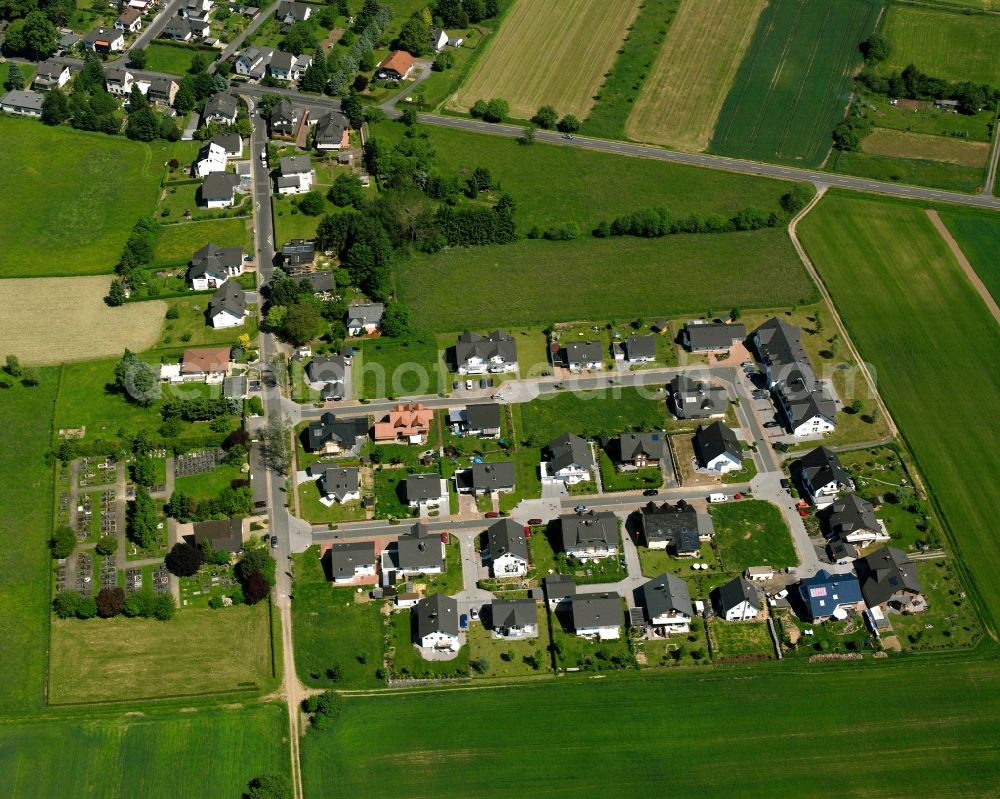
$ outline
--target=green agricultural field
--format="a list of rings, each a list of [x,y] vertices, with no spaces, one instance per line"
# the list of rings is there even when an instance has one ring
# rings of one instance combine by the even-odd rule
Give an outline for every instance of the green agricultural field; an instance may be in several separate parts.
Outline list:
[[[781,196],[790,190],[792,183],[593,151],[538,142],[529,148],[518,144],[517,140],[426,125],[420,131],[427,134],[436,152],[436,165],[442,172],[468,174],[477,167],[486,166],[505,192],[510,193],[518,205],[515,218],[522,235],[535,225],[542,229],[575,221],[586,236],[602,221],[609,221],[622,214],[653,206],[668,206],[679,216],[692,212],[732,214],[749,205],[769,210],[778,209]],[[373,137],[392,144],[403,137],[405,129],[400,123],[386,121],[373,126]]]
[[[720,557],[726,568],[732,571],[742,571],[748,567],[766,565],[779,568],[795,565],[798,561],[788,526],[779,508],[771,503],[758,500],[744,500],[740,502],[710,506],[709,510],[714,524],[716,535],[715,541]]]
[[[635,388],[620,388],[599,391],[565,392],[546,395],[520,406],[523,436],[537,446],[542,446],[558,435],[569,432],[586,437],[593,437],[638,429],[659,429],[662,425],[665,413],[664,399],[652,395],[650,390],[641,391]]]
[[[161,42],[153,41],[146,48],[148,58],[146,67],[148,70],[167,73],[182,76],[188,73],[195,55],[200,52],[211,62],[215,57],[212,51],[192,47],[178,46]]]
[[[141,143],[97,133],[85,133],[65,127],[49,127],[32,120],[5,116],[0,117],[0,195],[6,211],[0,216],[0,239],[4,244],[0,257],[0,277],[31,277],[111,273],[136,218],[153,210],[164,164],[172,145],[165,142]]]
[[[995,323],[921,206],[901,202],[854,197],[831,191],[799,227],[800,236],[859,350],[874,368],[878,386],[913,453],[956,545],[994,622],[1000,615],[1000,542],[995,534],[994,506],[998,496],[992,476],[1000,467],[1000,440],[995,425],[978,424],[984,409],[1000,407],[1000,390],[991,369],[1000,359],[1000,340]],[[939,379],[942,364],[961,378],[962,391]]]
[[[0,550],[0,604],[6,609],[4,623],[5,646],[0,647],[0,668],[7,677],[0,683],[0,711],[20,711],[38,707],[44,703],[48,645],[49,555],[47,544],[53,522],[53,472],[44,460],[50,439],[59,369],[39,369],[40,385],[29,388],[20,385],[4,390],[0,407],[0,424],[4,430],[17,432],[17,444],[0,447],[0,529],[15,532]]]
[[[126,618],[53,621],[50,679],[50,701],[55,704],[101,701],[124,701],[152,697],[168,697],[264,689],[273,684],[269,609],[266,604],[218,609],[180,609],[170,622]]]
[[[861,59],[857,46],[874,28],[882,0],[773,0],[761,14],[756,33],[746,53],[720,113],[709,149],[720,154],[806,166],[819,166],[830,147],[832,130],[843,114],[851,86],[851,74]]]
[[[667,317],[733,308],[773,307],[807,303],[816,299],[816,290],[793,249],[784,228],[739,233],[675,235],[658,239],[631,238],[599,239],[586,238],[568,242],[525,240],[510,245],[450,249],[431,255],[417,255],[399,263],[395,278],[401,299],[413,309],[414,322],[420,329],[445,331],[604,318]],[[477,288],[473,293],[456,292],[455,287],[475,284]],[[556,290],[552,287],[572,287],[572,291]]]
[[[1000,771],[992,742],[996,716],[1000,711],[1000,685],[994,660],[942,664],[918,658],[896,663],[818,667],[790,671],[779,664],[737,668],[697,669],[595,680],[572,678],[471,691],[462,690],[349,698],[343,715],[330,731],[306,735],[302,742],[303,778],[306,796],[406,795],[411,799],[445,799],[474,796],[484,799],[528,795],[542,799],[565,796],[570,784],[578,794],[585,774],[585,796],[703,797],[709,784],[713,795],[767,795],[778,784],[789,797],[823,797],[835,783],[839,793],[872,797],[925,796],[982,796],[994,794]],[[854,758],[846,768],[842,759],[823,755],[858,734],[880,742],[878,757]],[[517,719],[517,734],[499,734],[496,724],[456,724],[456,719]],[[538,764],[532,768],[502,771],[482,766],[497,759]],[[869,702],[893,709],[891,713],[863,713]],[[563,745],[544,747],[544,761],[539,763],[540,741],[561,740]],[[642,729],[649,734],[622,736],[622,729]],[[671,757],[663,757],[663,739],[671,740]],[[744,745],[719,747],[721,739]],[[761,756],[772,747],[781,757]]]
[[[984,181],[984,169],[929,160],[882,156],[864,152],[838,152],[831,158],[829,169],[834,172],[888,182],[903,183],[971,193],[980,189]]]
[[[178,265],[187,263],[194,252],[210,242],[223,247],[243,247],[247,253],[252,251],[250,234],[248,228],[249,218],[231,218],[227,219],[175,224],[161,226],[154,247],[154,263],[161,265]]]
[[[928,75],[954,81],[970,81],[1000,86],[1000,63],[996,55],[1000,50],[1000,16],[983,14],[970,15],[946,10],[906,5],[891,5],[888,10],[881,30],[893,46],[888,59],[879,66],[881,71],[900,71],[912,63]]]
[[[145,799],[174,799],[181,795],[195,797],[241,797],[251,779],[263,773],[289,773],[288,722],[284,705],[275,703],[231,708],[190,708],[184,713],[151,711],[147,706],[140,712],[102,714],[6,722],[0,732],[0,794],[11,799],[30,799],[83,794],[90,799],[116,799],[127,796],[141,796]]]
[[[1000,218],[994,213],[952,209],[940,211],[940,216],[980,278],[996,301],[1000,303],[1000,266],[997,262],[997,254],[1000,250]]]

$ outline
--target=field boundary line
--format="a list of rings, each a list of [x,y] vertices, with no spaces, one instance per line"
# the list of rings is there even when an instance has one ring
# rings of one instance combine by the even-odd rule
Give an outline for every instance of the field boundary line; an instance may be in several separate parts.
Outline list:
[[[1000,324],[1000,308],[965,255],[960,246],[941,219],[936,209],[926,209],[926,213],[937,231],[949,248],[971,285],[986,305],[995,320]]]

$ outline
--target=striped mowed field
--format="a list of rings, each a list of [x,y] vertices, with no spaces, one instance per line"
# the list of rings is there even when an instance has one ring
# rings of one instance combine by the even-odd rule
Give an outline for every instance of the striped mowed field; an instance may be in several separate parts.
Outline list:
[[[467,111],[479,99],[502,98],[509,103],[512,118],[529,119],[541,105],[552,105],[560,115],[572,114],[583,120],[589,112],[605,74],[611,67],[640,5],[638,0],[518,0],[505,18],[496,36],[474,68],[468,79],[447,104],[451,110]]]
[[[761,13],[767,4],[767,0],[684,0],[672,24],[670,31],[625,125],[625,134],[632,139],[699,152],[707,147],[715,127],[715,123],[746,50],[753,36]]]
[[[951,137],[915,133],[884,128],[877,128],[862,141],[862,148],[864,152],[891,157],[915,158],[976,167],[985,167],[989,154],[990,145],[985,142],[971,142]]]

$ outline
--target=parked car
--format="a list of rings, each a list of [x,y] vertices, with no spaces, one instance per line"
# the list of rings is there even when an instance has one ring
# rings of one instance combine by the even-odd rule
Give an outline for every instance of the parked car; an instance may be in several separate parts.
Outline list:
[[[650,488],[652,489],[647,489],[642,492],[642,496],[656,496],[659,490]]]
[[[453,390],[458,390],[460,386],[460,382],[456,380],[457,381],[453,381]]]
[[[538,526],[544,523],[541,518],[530,518],[527,523],[531,526]]]
[[[790,490],[791,486],[790,480],[786,478],[783,478],[779,480],[781,488],[786,490]]]
[[[709,503],[717,503],[724,502],[728,499],[724,493],[712,493],[707,498]]]
[[[465,389],[468,390],[473,390],[474,386],[474,384],[472,380],[466,380],[465,383]]]
[[[278,538],[275,534],[270,537],[270,545],[272,549],[278,549]]]
[[[489,387],[490,383],[489,382],[486,378],[481,378],[479,382],[479,386],[484,389]]]
[[[460,614],[460,628],[464,630],[468,628],[469,624],[469,620],[467,614]]]
[[[585,513],[588,511],[588,507],[585,505],[579,505],[574,507],[574,511],[578,513]]]
[[[479,619],[479,609],[474,607],[470,609],[471,619],[475,621]]]
[[[768,421],[763,424],[763,427],[770,429],[780,427],[780,423],[776,421]]]
[[[493,400],[498,400],[502,399],[502,395],[500,393],[496,393],[491,396],[492,401]]]
[[[784,453],[788,451],[789,445],[781,441],[777,441],[772,444],[774,449]]]
[[[496,511],[485,512],[485,518],[498,518],[500,515],[500,513]]]

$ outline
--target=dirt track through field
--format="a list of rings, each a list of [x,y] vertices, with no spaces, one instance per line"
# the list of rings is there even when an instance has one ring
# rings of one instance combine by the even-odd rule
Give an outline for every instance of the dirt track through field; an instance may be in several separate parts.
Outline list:
[[[995,320],[1000,324],[1000,308],[987,289],[956,241],[939,216],[937,210],[929,209],[925,211],[938,232],[947,244],[973,287],[987,306]]]

